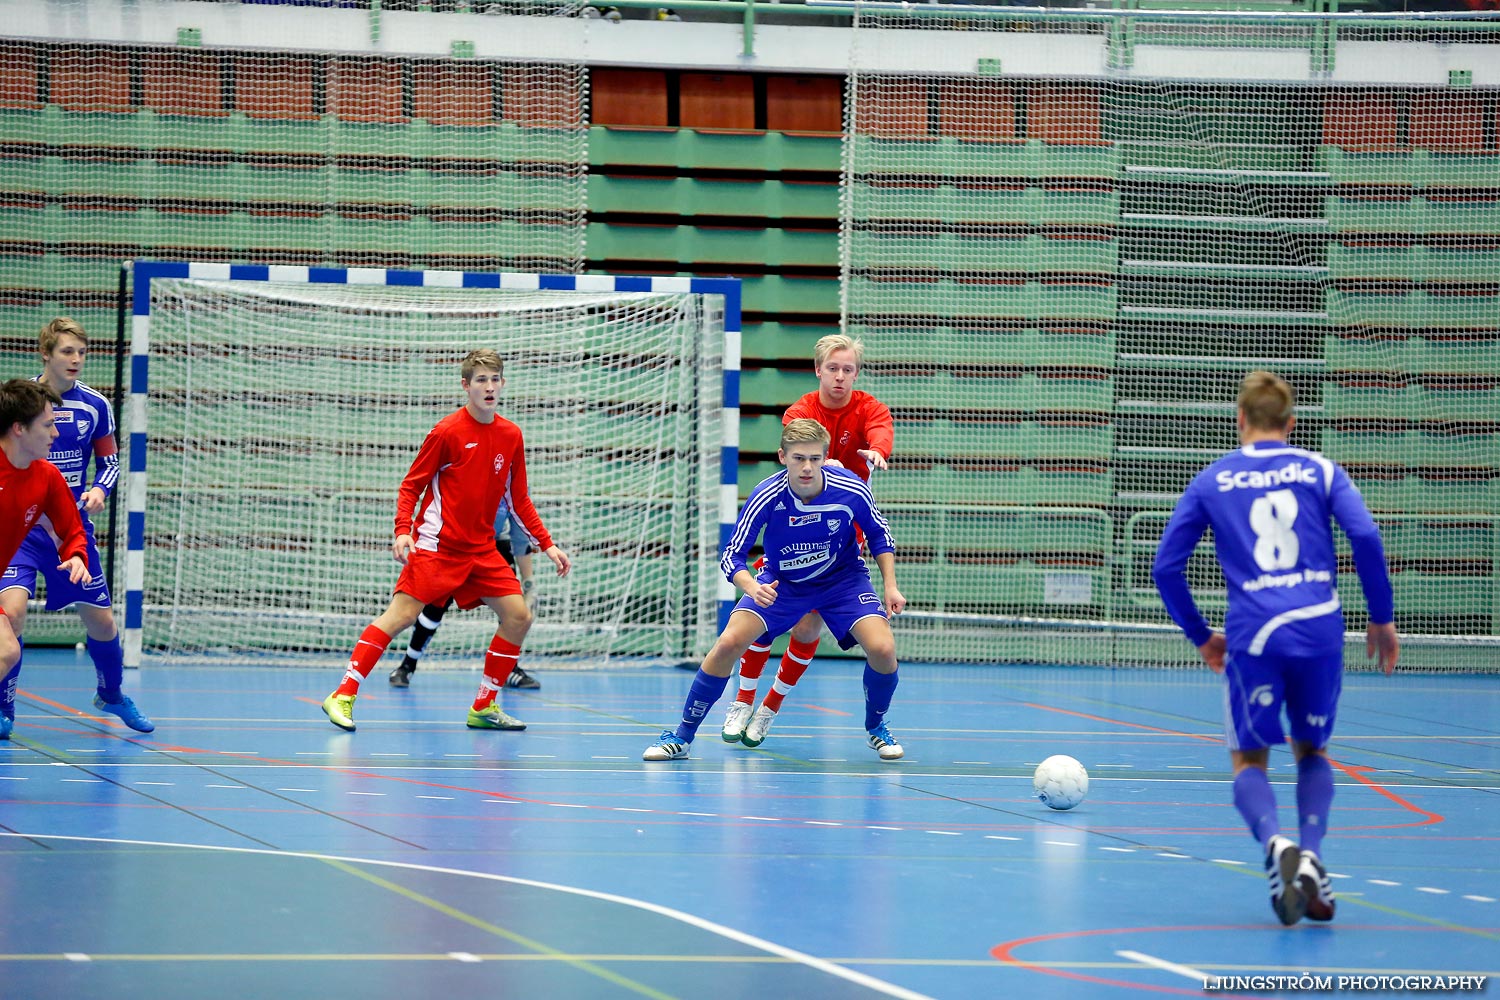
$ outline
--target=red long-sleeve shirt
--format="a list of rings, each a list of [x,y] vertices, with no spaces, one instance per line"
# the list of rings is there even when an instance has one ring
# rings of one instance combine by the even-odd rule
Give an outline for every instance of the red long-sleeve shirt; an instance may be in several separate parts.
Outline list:
[[[888,408],[867,392],[856,390],[851,393],[849,402],[843,407],[831,409],[823,405],[818,392],[810,392],[788,407],[783,416],[783,425],[797,418],[813,418],[830,432],[831,439],[829,458],[838,461],[865,482],[870,480],[870,468],[865,459],[857,454],[861,450],[875,450],[889,461],[893,445],[893,420]]]
[[[522,433],[514,423],[497,415],[490,424],[482,424],[463,408],[439,422],[427,436],[400,487],[395,522],[395,535],[413,534],[416,549],[487,557],[494,552],[494,521],[501,500],[508,497],[510,509],[543,552],[554,545],[528,494]]]
[[[29,531],[39,523],[47,526],[56,540],[60,563],[72,557],[87,559],[87,540],[75,499],[58,469],[47,460],[35,460],[23,469],[15,467],[6,454],[0,449],[0,566],[9,564]]]

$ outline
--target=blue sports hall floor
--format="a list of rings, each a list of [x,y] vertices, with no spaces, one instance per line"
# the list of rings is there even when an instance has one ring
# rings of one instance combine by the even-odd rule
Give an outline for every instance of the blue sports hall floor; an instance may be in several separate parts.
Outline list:
[[[389,690],[380,668],[357,705],[357,733],[334,730],[317,707],[341,669],[151,667],[127,676],[127,690],[159,726],[146,738],[92,712],[92,667],[72,651],[28,650],[13,741],[0,747],[0,994],[6,1000],[134,996],[162,1000],[462,996],[571,998],[1124,997],[1148,994],[1203,995],[1204,976],[1256,977],[1212,996],[1293,996],[1271,976],[1360,976],[1370,996],[1374,976],[1500,975],[1500,676],[1348,675],[1334,749],[1338,789],[1325,855],[1341,900],[1334,923],[1281,928],[1270,911],[1257,848],[1231,805],[1216,677],[1196,672],[905,665],[890,720],[907,757],[883,764],[863,742],[858,664],[818,660],[756,751],[721,742],[718,705],[686,762],[642,763],[641,750],[678,715],[691,675],[671,667],[567,670],[530,663],[543,688],[502,694],[504,706],[530,724],[524,733],[468,731],[462,721],[478,675],[464,669],[421,669],[407,691]],[[1034,764],[1053,752],[1077,756],[1091,771],[1090,797],[1073,812],[1051,812],[1030,795]],[[1284,829],[1295,830],[1289,754],[1272,755]]]

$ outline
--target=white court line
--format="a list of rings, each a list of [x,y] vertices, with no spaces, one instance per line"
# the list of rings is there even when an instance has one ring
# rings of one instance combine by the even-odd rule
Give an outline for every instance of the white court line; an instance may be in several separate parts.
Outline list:
[[[1473,901],[1491,903],[1496,902],[1495,898],[1479,895],[1464,895],[1462,898]]]
[[[1449,894],[1451,890],[1440,888],[1421,886],[1417,887],[1417,891],[1432,894]]]
[[[68,961],[73,962],[91,962],[92,958],[88,954],[82,953],[69,952],[63,953],[63,957]]]
[[[675,909],[633,898],[537,880],[421,864],[302,852],[110,838],[95,838],[0,831],[0,836],[62,841],[214,851],[282,858],[298,858],[394,868],[474,878],[552,891],[630,907],[671,919],[752,948],[769,953],[899,1000],[934,1000],[928,996],[793,949]]]
[[[1114,953],[1122,958],[1166,971],[1191,979],[1200,985],[1211,977],[1197,969],[1171,962],[1135,951],[1127,950],[1119,950]]]
[[[1372,884],[1390,887],[1396,887],[1401,885],[1401,883],[1393,881],[1378,879],[1368,879],[1367,881]]]
[[[447,956],[459,962],[472,963],[478,963],[483,961],[477,956],[468,952],[449,952]]]
[[[934,830],[925,830],[924,832],[928,834],[944,836],[961,836],[961,832]]]
[[[1134,853],[1136,849],[1111,846],[1105,846],[1100,848],[1100,850],[1121,853]]]
[[[1009,836],[995,835],[986,835],[984,839],[990,839],[1004,841],[1014,841],[1018,842],[1022,838]]]
[[[275,789],[278,791],[287,792],[303,792],[308,793],[315,792],[315,789],[305,788],[299,788],[283,787]]]
[[[455,797],[447,796],[418,795],[416,798],[421,799],[433,800],[452,801]]]
[[[1075,847],[1080,846],[1075,842],[1069,842],[1050,840],[1042,842],[1047,845],[1071,847]]]
[[[229,789],[243,789],[248,786],[243,786],[219,784],[208,784],[204,787],[212,788]]]

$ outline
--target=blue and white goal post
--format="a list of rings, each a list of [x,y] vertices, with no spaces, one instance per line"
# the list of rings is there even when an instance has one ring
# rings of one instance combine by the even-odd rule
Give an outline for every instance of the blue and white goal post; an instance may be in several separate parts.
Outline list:
[[[127,665],[142,664],[145,620],[152,615],[152,656],[346,651],[396,579],[388,545],[397,487],[428,429],[462,402],[458,361],[473,347],[498,347],[507,375],[500,412],[523,428],[530,491],[558,544],[574,555],[574,573],[556,580],[546,559],[536,560],[540,605],[528,650],[605,659],[618,655],[690,659],[702,655],[732,610],[736,591],[717,572],[717,552],[727,543],[737,514],[742,290],[738,279],[291,266],[143,260],[126,265],[132,293],[128,404],[121,413],[128,464],[124,642]],[[495,622],[491,616],[466,642],[482,651]]]

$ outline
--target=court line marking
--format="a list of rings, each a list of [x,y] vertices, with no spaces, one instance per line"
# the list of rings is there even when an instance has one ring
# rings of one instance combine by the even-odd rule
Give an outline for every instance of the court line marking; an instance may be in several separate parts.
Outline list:
[[[1197,969],[1172,962],[1139,952],[1131,950],[1117,950],[1114,954],[1120,957],[1182,976],[1193,980],[1201,984],[1211,978]]]
[[[117,838],[106,838],[0,831],[0,837],[210,851],[355,864],[468,877],[562,893],[630,907],[680,922],[756,950],[765,952],[900,1000],[935,1000],[928,996],[773,942],[673,908],[626,896],[536,880],[432,865],[305,852],[213,845],[205,845]]]

